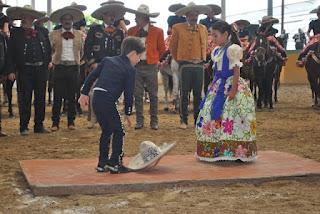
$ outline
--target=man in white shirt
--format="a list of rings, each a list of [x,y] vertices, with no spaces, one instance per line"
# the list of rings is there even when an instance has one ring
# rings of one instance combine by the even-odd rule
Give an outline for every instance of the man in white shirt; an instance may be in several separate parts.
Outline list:
[[[75,127],[74,121],[76,112],[75,107],[76,102],[75,97],[78,82],[79,74],[80,60],[83,54],[83,36],[81,31],[73,29],[73,23],[83,19],[84,15],[81,11],[75,8],[65,7],[52,13],[50,17],[51,21],[61,23],[62,27],[61,29],[52,31],[50,35],[50,39],[52,47],[52,63],[54,67],[53,71],[54,73],[54,99],[52,111],[52,124],[51,131],[57,131],[59,127],[62,97],[68,100],[68,110],[67,114],[68,120],[68,129],[74,131]]]

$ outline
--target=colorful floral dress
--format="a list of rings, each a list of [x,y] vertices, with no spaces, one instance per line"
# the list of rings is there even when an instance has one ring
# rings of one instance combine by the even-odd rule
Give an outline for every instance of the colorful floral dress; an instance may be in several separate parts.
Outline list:
[[[241,67],[242,50],[240,46],[234,44],[224,47],[217,47],[213,50],[212,59],[214,63],[213,67],[214,73],[214,79],[209,89],[200,106],[200,111],[196,125],[197,147],[196,155],[199,160],[211,162],[223,160],[234,160],[251,161],[255,159],[257,155],[256,138],[256,121],[254,100],[251,92],[246,82],[241,78],[239,78],[237,94],[233,100],[228,100],[227,95],[231,89],[233,78],[233,68],[237,66]]]

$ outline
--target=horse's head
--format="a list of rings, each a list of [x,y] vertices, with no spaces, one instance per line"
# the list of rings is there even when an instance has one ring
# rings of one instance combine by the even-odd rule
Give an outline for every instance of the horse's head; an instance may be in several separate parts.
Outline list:
[[[256,39],[255,52],[255,57],[259,65],[260,64],[264,64],[266,61],[267,55],[270,48],[269,43],[269,42],[265,36],[261,35],[257,35]]]

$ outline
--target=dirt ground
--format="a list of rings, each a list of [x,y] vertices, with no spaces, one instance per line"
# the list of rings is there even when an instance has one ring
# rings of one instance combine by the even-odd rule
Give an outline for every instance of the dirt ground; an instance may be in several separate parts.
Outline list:
[[[320,213],[320,176],[269,182],[257,184],[236,184],[221,186],[180,187],[150,192],[122,193],[109,195],[76,195],[60,197],[33,197],[20,169],[19,160],[30,159],[46,159],[91,158],[97,156],[99,136],[100,132],[98,128],[91,130],[86,128],[87,124],[86,117],[81,117],[76,120],[76,131],[68,131],[66,127],[66,118],[63,117],[59,132],[42,135],[32,133],[27,137],[20,136],[18,132],[18,113],[15,105],[15,119],[9,119],[5,106],[2,110],[3,114],[3,130],[11,136],[0,139],[0,214],[15,213],[87,214],[92,213]],[[307,85],[297,85],[295,86],[281,86],[279,100],[273,112],[265,111],[257,113],[257,141],[259,150],[273,150],[291,153],[320,162],[320,111],[312,108],[311,92]],[[178,115],[165,112],[160,104],[159,117],[159,131],[153,131],[148,126],[148,116],[143,130],[136,131],[132,128],[128,128],[125,140],[125,148],[126,156],[131,156],[137,153],[140,142],[144,140],[150,140],[156,143],[174,142],[178,144],[170,154],[193,154],[195,150],[195,135],[192,126],[185,130],[178,130],[179,120]],[[51,108],[47,107],[46,127],[50,127]],[[149,111],[145,107],[145,115]],[[33,128],[32,121],[29,128]]]

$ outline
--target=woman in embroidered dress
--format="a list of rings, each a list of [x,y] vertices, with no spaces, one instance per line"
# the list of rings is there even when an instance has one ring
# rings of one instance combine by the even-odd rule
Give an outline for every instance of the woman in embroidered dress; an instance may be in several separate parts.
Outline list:
[[[234,27],[223,21],[218,21],[213,26],[212,34],[218,46],[213,50],[212,54],[214,78],[200,106],[200,111],[196,125],[197,147],[196,155],[199,160],[211,162],[223,160],[232,160],[251,161],[256,158],[257,152],[255,139],[256,133],[256,123],[254,99],[246,82],[240,76],[240,71],[242,55],[242,50],[239,39],[234,31]]]

